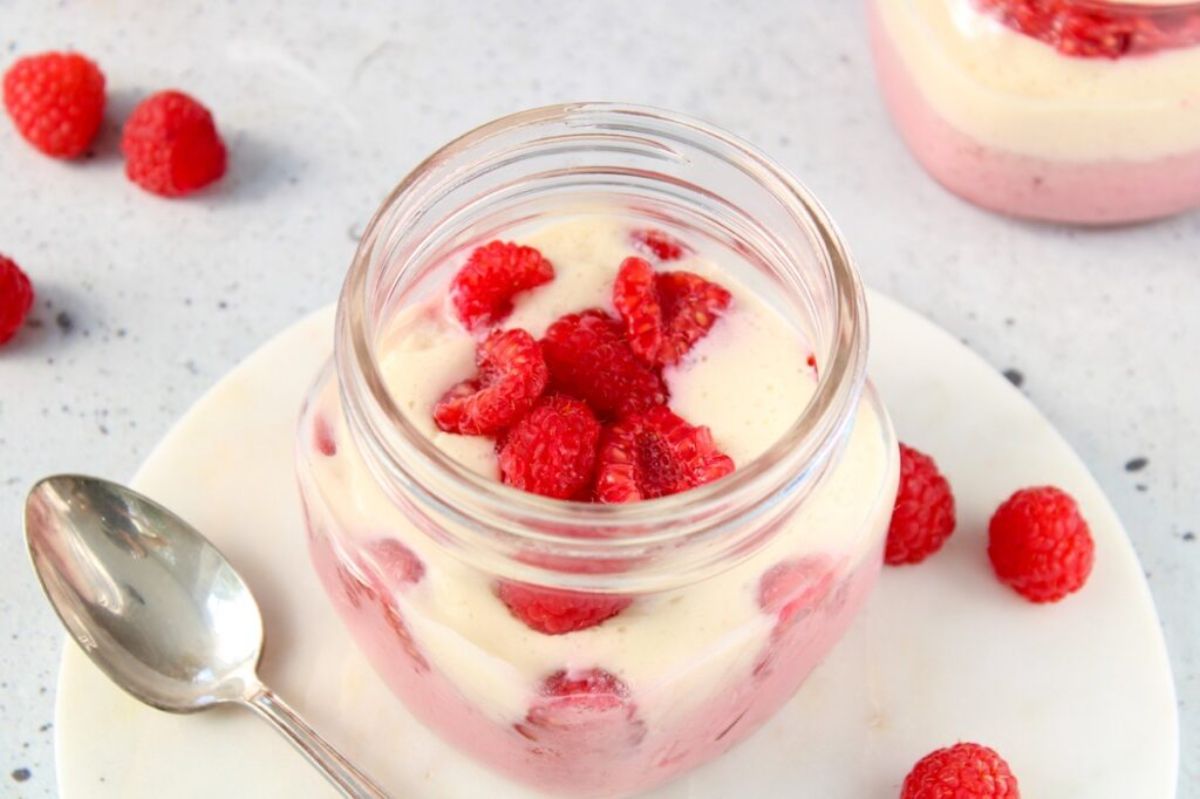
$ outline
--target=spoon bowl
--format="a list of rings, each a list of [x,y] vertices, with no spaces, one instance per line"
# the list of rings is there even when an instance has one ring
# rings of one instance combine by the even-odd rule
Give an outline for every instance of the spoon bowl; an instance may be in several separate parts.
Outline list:
[[[46,592],[67,629],[109,677],[141,701],[171,712],[192,712],[220,702],[236,701],[245,695],[261,653],[263,628],[260,611],[246,584],[223,556],[195,529],[153,501],[111,483],[74,475],[61,475],[42,480],[30,492],[26,508],[27,541],[35,569]]]
[[[45,592],[70,635],[110,679],[140,701],[168,712],[187,713],[230,702],[248,706],[288,739],[343,795],[355,799],[386,799],[387,794],[332,747],[260,681],[255,671],[262,652],[264,632],[261,613],[248,586],[221,553],[194,528],[159,504],[119,484],[80,475],[59,475],[43,479],[31,489],[26,502],[25,532],[32,563]]]

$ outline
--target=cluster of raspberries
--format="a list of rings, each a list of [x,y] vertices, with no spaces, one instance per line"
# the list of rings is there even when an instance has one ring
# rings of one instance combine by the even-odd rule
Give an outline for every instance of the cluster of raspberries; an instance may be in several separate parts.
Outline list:
[[[106,78],[94,61],[76,52],[51,52],[19,58],[3,76],[3,103],[17,131],[34,147],[48,156],[71,160],[87,154],[102,124],[106,101]],[[217,180],[226,172],[226,151],[209,111],[192,97],[175,90],[159,91],[140,101],[122,127],[121,144],[127,178],[148,191],[168,198],[188,194]]]
[[[3,104],[17,132],[38,151],[58,159],[74,159],[87,155],[103,122],[106,99],[106,78],[94,61],[75,52],[49,52],[20,58],[3,75]],[[120,145],[128,178],[147,191],[167,198],[189,194],[218,180],[226,171],[226,149],[208,109],[181,91],[168,90],[151,94],[137,105],[123,125]],[[0,254],[0,346],[12,338],[23,323],[33,304],[34,291],[30,280],[14,261]]]
[[[536,248],[495,240],[474,250],[450,285],[450,296],[460,321],[481,338],[476,351],[477,375],[449,388],[432,411],[437,426],[446,432],[496,438],[502,482],[522,490],[558,499],[618,503],[650,499],[685,491],[733,472],[734,462],[717,448],[707,427],[693,425],[668,409],[669,394],[661,369],[678,362],[710,329],[732,300],[729,291],[691,272],[656,270],[647,259],[631,255],[620,264],[612,292],[618,318],[599,308],[566,315],[551,324],[540,341],[523,329],[499,327],[512,309],[512,297],[554,280],[554,267]],[[648,256],[660,262],[683,256],[684,246],[657,231],[632,233]]]

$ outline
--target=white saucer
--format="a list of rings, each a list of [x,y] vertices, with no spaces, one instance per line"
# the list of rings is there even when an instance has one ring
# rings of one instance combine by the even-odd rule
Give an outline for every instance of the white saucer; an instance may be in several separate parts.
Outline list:
[[[959,529],[944,551],[922,565],[885,571],[868,608],[825,664],[772,722],[732,753],[654,794],[658,797],[894,797],[910,765],[931,749],[963,739],[990,744],[1008,758],[1025,796],[1052,799],[1169,799],[1174,796],[1178,758],[1178,725],[1172,681],[1161,632],[1141,568],[1117,516],[1082,463],[1029,402],[1000,375],[943,331],[884,297],[872,295],[873,373],[903,439],[935,455],[959,498]],[[309,565],[292,468],[293,425],[303,393],[330,349],[331,314],[325,310],[283,332],[225,378],[186,415],[150,457],[136,479],[137,487],[183,515],[215,541],[248,579],[262,607],[269,635],[262,676],[332,740],[399,797],[524,797],[532,795],[463,759],[408,716],[360,658],[329,607]],[[237,709],[181,718],[143,707],[113,687],[72,644],[64,653],[56,713],[58,781],[63,799],[175,799],[179,797],[332,797],[321,778],[263,724]],[[1016,487],[1054,482],[1076,496],[1096,538],[1096,568],[1083,591],[1054,607],[1030,605],[993,579],[985,554],[984,532],[989,514]]]

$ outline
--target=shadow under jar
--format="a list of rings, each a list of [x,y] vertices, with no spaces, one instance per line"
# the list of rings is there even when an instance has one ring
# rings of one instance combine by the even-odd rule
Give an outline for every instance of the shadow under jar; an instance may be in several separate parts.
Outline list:
[[[366,230],[340,298],[334,359],[317,379],[299,423],[298,468],[313,561],[327,592],[373,666],[415,716],[453,745],[500,772],[543,790],[583,797],[640,792],[717,756],[750,734],[783,705],[842,635],[875,583],[897,482],[897,448],[886,413],[865,379],[867,324],[863,290],[838,234],[819,206],[795,180],[748,145],[703,124],[651,109],[606,105],[565,105],[520,113],[481,127],[437,151],[397,187]],[[493,238],[522,240],[563,222],[582,235],[653,229],[682,240],[745,298],[753,298],[813,354],[809,360],[783,344],[766,349],[781,369],[809,373],[810,393],[789,411],[780,436],[730,476],[682,493],[619,506],[555,500],[518,491],[499,482],[490,444],[463,458],[460,438],[430,428],[431,404],[399,399],[389,361],[398,323],[443,311],[446,286],[472,250]],[[515,616],[500,596],[513,587],[554,607],[605,607],[603,622],[561,634],[544,633]],[[437,380],[447,355],[434,349],[402,370],[407,381]],[[715,419],[688,419],[694,424],[712,424],[718,445],[728,446]],[[585,265],[563,262],[556,281]]]
[[[1100,0],[869,0],[874,55],[883,95],[903,139],[928,172],[951,191],[982,207],[1020,217],[1080,224],[1115,224],[1161,217],[1200,206],[1200,2],[1147,2],[1113,3]]]

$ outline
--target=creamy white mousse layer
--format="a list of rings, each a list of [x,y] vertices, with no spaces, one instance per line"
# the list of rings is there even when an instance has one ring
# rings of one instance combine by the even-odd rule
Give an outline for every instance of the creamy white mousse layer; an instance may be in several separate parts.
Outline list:
[[[1053,47],[1012,29],[977,9],[973,0],[873,0],[883,34],[889,37],[912,77],[935,111],[954,127],[981,144],[996,149],[1054,160],[1083,162],[1120,160],[1145,161],[1200,150],[1200,45],[1117,59],[1072,57],[1057,52]]]
[[[806,361],[811,351],[790,324],[750,292],[702,258],[691,256],[658,266],[664,271],[689,270],[726,287],[734,297],[729,309],[678,365],[665,369],[664,377],[671,395],[670,407],[692,424],[709,426],[719,447],[739,464],[748,463],[772,445],[796,420],[815,390],[815,378]],[[408,310],[394,322],[383,349],[383,377],[396,403],[409,413],[410,419],[444,451],[483,475],[500,478],[492,439],[443,433],[433,423],[432,408],[449,387],[475,374],[475,339],[460,326],[446,298],[437,298],[429,304]],[[615,219],[589,217],[544,228],[521,241],[536,248],[556,267],[554,280],[517,298],[513,312],[500,326],[505,329],[521,328],[540,339],[553,322],[564,315],[599,307],[619,319],[611,299],[614,279],[624,258],[637,253],[631,245],[628,228]]]
[[[513,617],[495,595],[495,580],[452,557],[413,525],[382,493],[353,446],[331,381],[315,404],[332,424],[339,449],[334,457],[313,457],[313,476],[352,549],[385,535],[397,537],[426,564],[425,578],[397,596],[415,642],[433,667],[447,676],[485,715],[507,723],[524,716],[545,676],[561,669],[603,668],[626,682],[647,724],[668,724],[752,672],[776,620],[758,607],[758,588],[761,575],[780,561],[810,555],[823,556],[839,580],[875,552],[890,514],[897,476],[894,455],[885,448],[887,424],[866,401],[859,408],[841,460],[774,540],[747,560],[699,584],[650,596],[641,596],[618,616],[592,628],[553,637],[535,631]],[[692,257],[657,267],[695,271],[723,284],[735,297],[729,311],[683,362],[666,373],[673,409],[692,423],[709,425],[719,446],[742,467],[767,449],[796,420],[815,388],[805,343],[791,324],[711,263]],[[400,314],[383,342],[385,380],[396,401],[439,448],[483,475],[499,475],[491,439],[442,433],[432,424],[432,406],[449,386],[474,374],[475,339],[458,324],[443,297]],[[538,338],[560,315],[595,307],[611,308],[612,283],[622,259],[634,253],[627,228],[617,221],[590,217],[537,231],[521,241],[536,247],[555,265],[555,280],[520,297],[504,328],[522,327]]]

